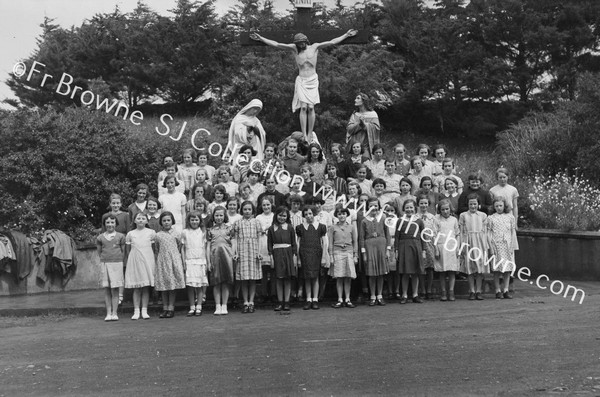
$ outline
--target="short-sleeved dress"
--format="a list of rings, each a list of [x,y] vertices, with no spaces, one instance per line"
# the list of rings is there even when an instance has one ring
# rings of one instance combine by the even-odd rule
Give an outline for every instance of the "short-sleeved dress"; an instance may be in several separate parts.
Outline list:
[[[518,198],[519,196],[518,190],[512,185],[507,184],[504,186],[496,185],[489,190],[489,192],[492,198],[503,197],[505,198],[508,204],[509,209],[512,211],[512,208],[514,199]]]
[[[360,242],[361,253],[363,248],[365,249],[367,258],[365,265],[365,272],[367,276],[380,276],[389,273],[389,267],[387,261],[386,250],[390,241],[388,228],[385,223],[385,216],[375,217],[368,216],[363,219],[361,223],[362,232]]]
[[[185,221],[183,218],[181,207],[186,205],[187,201],[185,196],[183,193],[175,191],[174,193],[166,193],[162,195],[158,199],[161,205],[162,212],[168,211],[173,213],[175,223],[172,228],[180,234],[183,228]]]
[[[292,224],[287,224],[287,231],[280,226],[272,225],[267,232],[267,245],[269,253],[273,256],[273,259],[276,278],[288,278],[297,276],[297,268],[294,263],[293,256],[297,251],[296,238]]]
[[[468,243],[463,250],[464,259],[461,263],[461,272],[468,274],[481,273],[479,274],[489,273],[489,264],[487,261],[487,254],[489,247],[486,232],[486,225],[487,215],[480,211],[473,213],[468,211],[460,214],[459,221],[459,225],[461,236],[461,243]]]
[[[499,214],[495,213],[487,218],[486,223],[490,243],[494,258],[491,262],[492,267],[491,270],[495,272],[511,272],[516,268],[515,261],[514,251],[519,249],[516,234],[516,224],[514,216],[510,213]]]
[[[413,215],[412,217],[402,216],[397,222],[395,236],[395,248],[397,252],[397,271],[402,274],[421,274],[424,270],[422,253],[425,249],[424,242],[421,238],[421,233],[424,227],[422,220]]]
[[[185,288],[185,278],[182,260],[178,247],[178,239],[181,236],[172,228],[171,232],[161,231],[156,234],[156,240],[158,252],[155,269],[155,289],[158,291],[168,291]]]
[[[434,270],[437,272],[445,272],[449,271],[458,272],[460,269],[460,263],[457,254],[457,250],[459,246],[458,239],[460,234],[457,217],[451,216],[445,218],[439,214],[434,217],[434,243],[437,239],[437,249],[439,253],[439,257],[434,260]],[[457,240],[455,244],[452,239]]]
[[[269,253],[267,246],[267,231],[273,222],[273,213],[266,215],[263,213],[256,216],[256,219],[259,223],[261,230],[259,241],[259,252],[263,259],[262,260],[261,265],[266,266],[271,266],[270,262]]]
[[[223,283],[233,284],[234,280],[233,253],[231,240],[232,230],[232,226],[223,223],[221,226],[215,226],[208,230],[207,237],[211,244],[210,249],[210,256],[212,269],[210,273],[210,285],[216,285]]]
[[[116,288],[124,286],[123,263],[123,255],[126,238],[122,233],[116,232],[112,235],[107,235],[107,233],[102,233],[97,237],[96,242],[100,256],[100,282],[102,287],[107,288]]]
[[[426,255],[423,262],[423,267],[426,269],[430,268],[434,268],[435,248],[433,243],[433,239],[431,238],[431,234],[426,234],[425,237],[424,243]],[[423,221],[424,229],[430,229],[433,233],[434,227],[434,215],[428,212],[426,214],[418,213],[417,216]]]
[[[356,272],[354,260],[354,255],[357,254],[357,232],[355,228],[352,224],[338,222],[331,227],[329,231],[329,248],[333,261],[332,265],[329,270],[329,275],[335,278],[342,278],[347,277],[352,278],[356,278]]]
[[[205,248],[206,244],[206,238],[205,234],[201,228],[193,229],[186,229],[183,230],[182,235],[181,242],[185,250],[185,255],[184,259],[185,267],[185,282],[186,286],[195,287],[201,287],[208,286],[206,252]]]
[[[262,269],[257,257],[259,253],[259,237],[261,233],[261,227],[259,222],[254,218],[247,219],[243,218],[233,225],[233,234],[237,241],[237,245],[238,263],[236,271],[236,276],[238,280],[260,280],[262,277]]]
[[[299,256],[301,263],[303,277],[310,279],[319,277],[321,264],[323,256],[323,249],[321,241],[321,238],[327,234],[327,229],[325,225],[318,223],[315,228],[315,223],[311,224],[304,223],[296,227],[296,233],[299,238]]]
[[[142,230],[135,229],[127,233],[126,238],[126,242],[131,248],[128,257],[125,275],[125,288],[140,288],[150,286],[154,286],[154,276],[155,260],[152,245],[155,241],[156,236],[156,232],[148,227]]]

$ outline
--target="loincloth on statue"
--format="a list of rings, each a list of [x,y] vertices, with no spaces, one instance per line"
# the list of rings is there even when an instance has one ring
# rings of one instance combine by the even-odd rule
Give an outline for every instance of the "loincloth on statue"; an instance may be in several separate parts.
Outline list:
[[[315,72],[315,74],[309,77],[305,77],[297,76],[295,82],[295,88],[294,95],[292,103],[292,111],[295,112],[296,110],[301,108],[301,102],[311,105],[315,105],[320,103],[320,99],[318,89],[319,85],[318,76]]]

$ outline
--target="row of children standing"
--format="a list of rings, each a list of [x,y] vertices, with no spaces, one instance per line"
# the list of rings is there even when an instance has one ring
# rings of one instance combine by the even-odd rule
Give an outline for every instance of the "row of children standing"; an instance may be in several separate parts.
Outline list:
[[[118,208],[115,212],[115,207],[120,207],[120,200],[115,203],[112,199],[119,199],[118,197],[111,197],[111,206],[113,209],[112,213],[121,218],[120,224],[125,225],[123,231],[127,232],[127,225],[132,224],[132,220],[135,219],[137,212],[146,212],[147,214],[148,223],[158,232],[162,227],[160,220],[160,214],[158,211],[158,207],[161,203],[164,211],[171,209],[171,217],[174,222],[171,222],[171,228],[179,232],[184,219],[186,209],[198,209],[201,211],[200,218],[204,225],[214,221],[214,209],[219,206],[226,206],[226,215],[232,218],[237,219],[244,216],[238,213],[240,198],[228,200],[226,196],[228,193],[226,188],[225,191],[217,186],[213,190],[212,194],[213,202],[207,205],[206,203],[198,208],[194,205],[197,200],[191,202],[187,201],[185,195],[176,189],[181,189],[181,185],[193,187],[191,183],[193,180],[192,178],[189,183],[179,184],[178,179],[171,170],[170,175],[167,171],[167,175],[163,180],[162,186],[166,191],[163,190],[161,195],[159,196],[159,200],[151,199],[143,200],[147,195],[147,186],[142,185],[138,186],[136,202],[131,204],[127,215],[120,214]],[[339,191],[343,184],[342,182],[348,182],[345,188],[349,196],[360,197],[362,188],[366,186],[365,191],[374,194],[379,201],[379,205],[385,206],[389,203],[393,208],[393,212],[401,216],[407,215],[404,209],[404,203],[410,199],[414,199],[415,196],[407,194],[402,190],[403,186],[406,190],[406,185],[409,185],[412,193],[412,185],[411,174],[414,180],[415,178],[415,173],[408,174],[409,177],[401,178],[398,184],[400,187],[400,195],[394,197],[390,200],[386,200],[385,194],[390,192],[386,190],[386,181],[381,177],[379,182],[377,178],[370,183],[363,186],[365,183],[365,179],[360,177],[368,172],[362,167],[358,167],[357,180],[337,180],[336,171],[341,167],[333,166],[334,162],[324,164],[327,171],[327,177],[331,182],[330,187]],[[480,189],[480,181],[477,176],[473,176],[473,178],[469,177],[469,185],[465,194],[457,197],[457,192],[451,192],[450,197],[445,197],[451,201],[450,209],[453,210],[458,206],[460,210],[468,200],[466,200],[468,194],[473,193],[478,194],[479,201],[483,201],[484,206],[489,206],[491,197],[488,193]],[[371,294],[370,304],[375,304],[383,302],[380,285],[383,283],[382,278],[377,275],[373,278],[369,278],[367,287],[364,283],[363,286],[363,292],[370,290]],[[318,292],[317,292],[316,296],[310,297],[309,293],[311,294],[319,288],[318,278],[323,278],[323,269],[321,269],[320,274],[316,277],[311,274],[306,280],[310,281],[306,283],[307,299],[307,306],[312,307],[314,302],[317,302],[318,296]],[[245,303],[244,310],[249,312],[254,310],[253,299],[250,297],[254,295],[255,286],[253,282],[246,283],[242,282],[242,287]],[[431,183],[428,184],[427,174],[420,178],[420,185],[426,189],[419,194],[425,193],[428,197],[428,204],[427,208],[434,213],[436,206],[433,206],[434,210],[432,211],[432,201],[438,200],[431,193],[431,189],[427,190],[427,188],[431,186]],[[498,177],[500,184],[494,188],[506,189],[511,186],[506,184],[508,173],[504,170],[499,170]],[[399,289],[398,274],[408,274],[406,273],[400,273],[401,268],[394,273],[394,277],[390,277],[388,280],[393,287],[397,297],[399,296]],[[260,249],[261,255],[256,257],[257,262],[266,266],[262,269],[268,269],[269,265],[269,261],[264,259],[266,258],[265,249],[266,244],[263,242]],[[270,199],[272,208],[274,204],[278,205],[281,204],[281,197],[284,194],[277,195],[275,190],[274,194],[267,195]],[[512,208],[516,216],[516,199],[517,195],[510,191],[507,193],[512,194],[512,199],[510,203],[507,202],[506,208]],[[456,179],[454,175],[446,176],[445,182],[443,183],[444,187],[451,186],[453,183],[452,179]],[[264,238],[266,234],[267,226],[269,222],[263,219],[264,224],[259,230],[259,232]],[[305,181],[311,182],[312,171],[310,167],[302,169],[305,171],[309,171],[303,175],[306,176]],[[364,255],[357,255],[357,262],[374,263],[374,258],[364,260]],[[429,247],[428,253],[424,254],[429,256],[425,258],[427,264],[431,263],[432,252],[435,253],[435,246],[433,250]],[[383,149],[380,147],[374,147],[374,157],[376,161],[379,154],[383,155]],[[391,161],[384,161],[386,170],[389,175],[389,170],[393,168],[395,172],[397,168],[390,165]],[[395,152],[398,157],[404,150],[403,145],[397,145],[395,148]],[[203,176],[208,177],[208,172],[197,170],[196,172],[196,176],[200,175],[201,180]],[[473,295],[478,296],[477,292],[480,292],[479,283],[472,289]],[[413,159],[412,163],[417,169],[422,161],[420,161]],[[269,186],[269,182],[267,180],[267,185],[265,190],[260,194],[269,193],[269,188],[274,186]],[[359,225],[357,234],[360,235],[360,223],[355,220],[353,221],[358,227]],[[408,284],[408,277],[402,277],[402,284]],[[280,297],[280,302],[283,302],[282,307],[285,307],[286,298]],[[288,199],[296,193],[301,193],[292,191],[287,194]],[[231,175],[230,171],[225,170],[223,173],[226,177]],[[252,173],[246,170],[246,176],[252,178]],[[381,160],[371,167],[377,170],[377,164],[381,164]],[[442,165],[448,164],[447,159],[441,161]],[[432,277],[428,277],[428,285],[431,285]],[[170,312],[168,303],[164,312]],[[430,213],[429,216],[424,216],[424,219],[430,218],[434,215]],[[304,198],[311,200],[310,194],[304,196]],[[455,186],[463,185],[460,182],[456,181]],[[263,210],[263,204],[259,205],[259,211]],[[394,261],[390,262],[391,268],[394,268]],[[333,224],[327,224],[326,227],[331,228]],[[398,159],[394,159],[394,165],[396,165]],[[296,219],[296,227],[296,231],[299,222]],[[432,266],[426,266],[426,269],[432,269]],[[282,286],[282,290],[285,290],[285,282]],[[407,292],[407,288],[403,288],[403,293]],[[313,226],[313,229],[317,230],[318,226]],[[224,290],[221,295],[228,294]],[[400,297],[401,301],[406,298],[407,297]],[[206,181],[202,181],[207,188]],[[275,185],[275,189],[282,187]],[[325,210],[320,212],[321,214],[325,214]],[[486,209],[485,207],[480,205],[480,208]],[[203,195],[206,195],[206,190],[204,190]],[[431,270],[426,271],[431,275]],[[452,169],[452,167],[442,167],[445,168]],[[373,187],[371,191],[369,191],[369,187]],[[192,158],[191,152],[188,157]],[[439,182],[437,185],[437,189],[439,189]],[[332,152],[335,153],[335,146]],[[311,149],[311,153],[316,151]],[[315,186],[313,182],[313,192]],[[331,253],[330,257],[333,257],[333,253]],[[196,308],[194,308],[194,315],[196,311]],[[251,152],[247,155],[252,156]],[[413,206],[417,207],[416,202]],[[436,150],[436,155],[438,154],[438,150]],[[340,161],[333,159],[338,163]],[[318,280],[315,284],[315,278]],[[163,301],[169,302],[169,299]],[[365,195],[369,198],[369,194]],[[293,202],[290,206],[294,206]],[[299,208],[297,204],[295,208]],[[331,216],[324,218],[332,218]],[[312,222],[304,222],[309,224]],[[175,225],[179,225],[176,227],[172,227]],[[366,272],[362,272],[362,274],[366,274]],[[338,282],[338,290],[340,285]],[[345,286],[343,282],[341,286]],[[183,159],[186,159],[185,154]],[[502,186],[502,181],[505,184]],[[465,196],[462,202],[461,199]],[[324,258],[324,263],[327,263]],[[194,192],[190,191],[190,193],[196,193]],[[415,290],[414,285],[413,286],[413,290]],[[456,204],[452,203],[453,200]],[[269,152],[267,149],[265,152]],[[175,193],[181,193],[178,195]],[[516,228],[516,222],[514,222]],[[320,216],[322,219],[323,215]],[[196,303],[197,299],[194,300]],[[322,152],[317,154],[322,154]],[[398,179],[397,177],[393,179]],[[224,183],[229,183],[229,181]],[[142,299],[143,304],[144,299]]]

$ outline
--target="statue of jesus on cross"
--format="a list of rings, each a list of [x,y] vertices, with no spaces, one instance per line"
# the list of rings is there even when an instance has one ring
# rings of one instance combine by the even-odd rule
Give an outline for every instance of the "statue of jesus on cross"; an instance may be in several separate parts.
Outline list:
[[[315,120],[314,106],[320,102],[318,87],[319,83],[316,68],[318,54],[318,50],[325,47],[338,44],[348,38],[356,35],[358,31],[351,29],[344,34],[328,41],[310,44],[307,36],[302,33],[297,33],[294,37],[294,42],[289,44],[282,43],[263,37],[255,32],[250,34],[251,39],[262,42],[267,45],[282,49],[287,49],[295,52],[295,60],[299,69],[299,74],[296,78],[294,95],[292,103],[292,111],[301,110],[299,115],[301,130],[304,134],[305,138],[309,143],[313,141],[317,138],[313,131]]]

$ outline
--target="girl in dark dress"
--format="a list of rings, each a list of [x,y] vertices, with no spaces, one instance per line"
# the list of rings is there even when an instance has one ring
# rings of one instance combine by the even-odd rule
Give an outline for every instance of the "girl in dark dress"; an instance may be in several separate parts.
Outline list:
[[[296,227],[296,233],[299,238],[299,254],[300,264],[305,281],[306,297],[306,303],[303,309],[306,310],[312,309],[316,310],[319,309],[318,303],[319,283],[318,285],[321,264],[325,265],[325,259],[323,255],[324,250],[327,246],[327,230],[326,226],[315,221],[314,217],[315,211],[314,207],[310,206],[306,206],[302,211],[304,222]]]
[[[278,207],[274,216],[273,223],[269,228],[267,232],[267,247],[271,261],[271,267],[275,269],[276,284],[278,300],[279,302],[274,311],[290,311],[290,304],[291,278],[297,276],[297,268],[293,258],[297,253],[295,233],[291,224],[289,212],[286,207]]]

